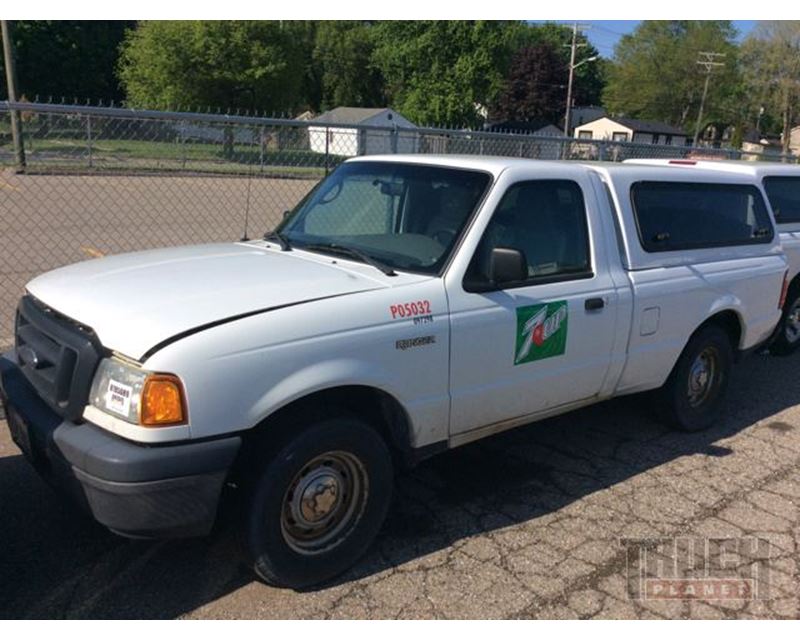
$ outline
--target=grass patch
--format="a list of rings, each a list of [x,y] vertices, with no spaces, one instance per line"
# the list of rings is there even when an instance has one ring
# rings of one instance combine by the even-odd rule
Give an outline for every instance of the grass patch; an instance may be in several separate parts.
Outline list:
[[[194,142],[188,141],[184,143],[100,138],[92,140],[91,145],[86,139],[74,138],[53,138],[43,139],[27,136],[25,140],[26,151],[33,154],[58,154],[70,157],[97,156],[111,156],[123,159],[131,158],[172,160],[181,162],[193,160],[221,161],[252,166],[270,165],[306,167],[326,167],[326,156],[306,149],[261,149],[256,145],[235,144],[228,152],[222,144]],[[344,160],[345,156],[327,155],[327,166],[333,166]]]
[[[261,149],[256,145],[234,144],[232,151],[228,154],[222,144],[186,141],[185,143],[104,138],[93,139],[90,146],[87,140],[75,137],[48,138],[44,139],[26,135],[25,146],[30,173],[137,173],[200,174],[251,175],[277,177],[319,179],[346,158],[341,156],[319,154],[306,149]],[[13,164],[13,153],[4,154],[0,147],[0,166]]]

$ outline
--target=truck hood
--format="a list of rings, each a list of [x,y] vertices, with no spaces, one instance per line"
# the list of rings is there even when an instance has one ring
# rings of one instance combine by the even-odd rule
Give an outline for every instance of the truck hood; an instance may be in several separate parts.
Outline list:
[[[387,285],[378,280],[299,252],[283,252],[258,245],[238,244],[216,244],[173,248],[126,254],[82,262],[46,273],[32,280],[27,286],[29,293],[54,310],[92,328],[104,346],[139,360],[155,346],[180,334],[230,319],[289,305],[379,288]]]

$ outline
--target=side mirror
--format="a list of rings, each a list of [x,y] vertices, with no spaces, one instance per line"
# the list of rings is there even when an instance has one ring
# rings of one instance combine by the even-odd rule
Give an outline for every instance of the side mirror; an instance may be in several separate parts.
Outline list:
[[[500,287],[505,284],[524,281],[528,278],[528,267],[525,255],[520,251],[516,249],[504,247],[494,247],[491,252],[489,266],[489,278],[493,285]]]
[[[284,220],[290,216],[291,212],[290,210],[284,210],[282,217]]]

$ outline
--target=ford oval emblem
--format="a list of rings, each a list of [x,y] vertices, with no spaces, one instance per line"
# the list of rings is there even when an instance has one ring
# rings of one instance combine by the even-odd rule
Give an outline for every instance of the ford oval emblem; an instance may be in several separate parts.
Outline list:
[[[35,369],[39,368],[40,361],[36,352],[30,347],[26,345],[18,347],[18,356],[23,363]]]

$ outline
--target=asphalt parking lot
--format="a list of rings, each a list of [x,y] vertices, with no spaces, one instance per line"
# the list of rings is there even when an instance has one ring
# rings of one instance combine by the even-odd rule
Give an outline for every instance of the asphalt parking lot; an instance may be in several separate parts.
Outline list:
[[[0,335],[0,347],[10,344],[13,327],[13,313],[25,284],[36,275],[63,265],[104,255],[171,245],[234,241],[241,238],[246,227],[249,237],[258,237],[281,221],[283,211],[293,207],[317,180],[254,177],[147,175],[16,175],[12,171],[0,169]]]
[[[127,541],[105,531],[61,501],[31,470],[9,438],[4,422],[0,426],[0,617],[19,618],[797,618],[800,613],[800,378],[797,374],[800,356],[779,359],[759,354],[744,361],[736,371],[724,418],[715,428],[700,434],[671,433],[650,418],[647,397],[623,398],[506,433],[439,456],[398,478],[394,504],[378,541],[355,568],[332,583],[303,593],[271,588],[259,583],[237,559],[232,531],[226,526],[207,539],[158,542]],[[700,571],[703,566],[717,568],[711,577],[757,576],[757,590],[694,598],[641,597],[641,556],[631,555],[631,541],[666,541],[654,557],[657,577],[669,577],[670,571]],[[662,557],[672,541],[707,541],[727,540],[725,554],[712,544],[693,547],[694,564],[688,568],[686,557]],[[759,540],[759,553],[729,552],[754,538]]]

